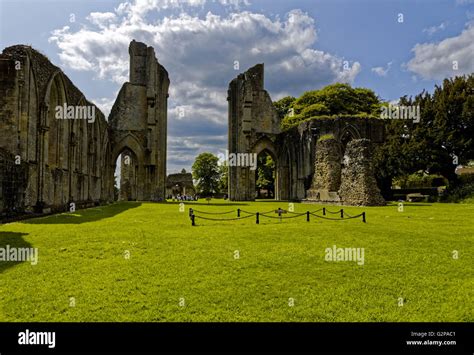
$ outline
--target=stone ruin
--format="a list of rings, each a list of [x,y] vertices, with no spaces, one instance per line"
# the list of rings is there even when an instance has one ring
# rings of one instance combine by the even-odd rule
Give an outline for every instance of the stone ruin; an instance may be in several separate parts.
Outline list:
[[[379,189],[375,178],[372,161],[372,150],[370,146],[370,140],[366,139],[358,139],[348,143],[343,160],[341,179],[341,183],[339,191],[339,195],[343,203],[349,205],[378,206],[385,205],[385,201],[382,196]]]
[[[0,56],[0,216],[29,212],[44,213],[67,210],[72,202],[78,208],[92,206],[113,201],[116,197],[114,190],[115,181],[114,174],[117,157],[121,155],[122,167],[120,199],[129,200],[163,201],[166,197],[166,170],[168,73],[156,58],[153,48],[132,40],[129,47],[130,61],[130,81],[123,85],[107,120],[97,107],[85,98],[83,94],[60,69],[51,63],[48,58],[29,46],[19,45],[6,48]],[[277,200],[331,202],[362,205],[378,205],[383,203],[373,177],[369,144],[364,140],[370,140],[372,146],[384,140],[383,121],[359,117],[319,119],[305,122],[286,131],[281,130],[279,117],[268,93],[264,87],[264,64],[258,64],[236,78],[229,84],[228,96],[229,118],[229,153],[259,154],[266,151],[275,161],[275,196]],[[229,199],[234,200],[255,200],[256,171],[247,166],[230,166],[229,171]],[[54,110],[63,106],[94,108],[95,116],[93,120],[75,119],[58,119]],[[333,139],[319,140],[331,134]],[[346,156],[344,165],[341,155]]]
[[[307,201],[334,203],[339,203],[347,205],[366,206],[378,206],[385,205],[385,201],[382,197],[376,181],[372,165],[372,152],[370,140],[366,139],[356,139],[349,141],[343,154],[343,145],[333,138],[319,140],[316,146],[315,173],[314,173],[311,187],[307,193]]]
[[[352,117],[336,118],[324,118],[303,122],[297,126],[284,131],[281,130],[279,117],[268,93],[264,88],[264,64],[258,64],[231,81],[228,92],[229,122],[228,147],[229,153],[259,154],[266,151],[275,161],[275,195],[277,200],[320,202],[354,205],[380,205],[384,203],[376,184],[371,162],[371,147],[384,141],[384,124],[382,120],[371,118]],[[248,166],[229,166],[229,199],[240,201],[255,200],[255,190],[256,172]]]
[[[129,48],[130,60],[130,82],[123,84],[108,120],[96,106],[86,99],[84,95],[59,68],[51,63],[48,58],[29,46],[17,45],[5,48],[0,56],[0,217],[30,212],[43,213],[68,210],[73,202],[77,209],[114,201],[114,174],[117,157],[122,154],[122,163],[126,153],[132,157],[130,166],[122,170],[125,199],[159,201],[165,200],[167,128],[167,103],[169,82],[168,73],[157,61],[153,48],[139,42],[132,41]],[[93,119],[81,119],[75,115],[66,118],[57,116],[57,107],[85,108],[95,113]]]
[[[316,146],[315,169],[310,189],[307,192],[307,200],[331,202],[341,202],[338,193],[341,181],[341,149],[339,143],[333,138],[327,138],[329,139],[318,140]]]

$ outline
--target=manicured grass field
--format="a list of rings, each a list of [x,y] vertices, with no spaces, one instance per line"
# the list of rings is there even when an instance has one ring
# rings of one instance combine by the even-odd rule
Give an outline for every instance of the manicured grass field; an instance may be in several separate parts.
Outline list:
[[[235,203],[214,200],[208,205],[206,201],[186,204],[186,211],[182,214],[177,203],[160,204],[128,202],[8,224],[0,226],[0,247],[33,247],[39,250],[39,264],[0,262],[0,321],[308,321],[312,322],[333,321],[453,321],[474,322],[474,204],[405,204],[404,211],[399,213],[395,204],[379,208],[344,208],[349,214],[367,211],[367,224],[362,223],[360,219],[333,221],[312,218],[309,223],[302,217],[281,221],[263,218],[257,226],[254,217],[238,221],[216,222],[196,219],[197,226],[192,227],[187,212],[189,207],[204,211],[229,211],[239,208],[251,211],[266,211],[289,205],[284,202]],[[365,261],[363,266],[351,261],[330,262],[325,260],[325,249],[335,246],[345,248],[365,248]],[[320,205],[295,204],[295,212],[319,209]],[[339,206],[325,206],[332,211],[339,210]],[[236,214],[217,216],[228,219]]]

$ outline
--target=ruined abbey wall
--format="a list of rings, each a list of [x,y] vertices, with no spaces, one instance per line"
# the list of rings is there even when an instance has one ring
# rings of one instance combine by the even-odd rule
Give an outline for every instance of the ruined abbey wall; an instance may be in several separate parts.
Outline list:
[[[14,46],[5,49],[0,57],[0,71],[1,75],[0,90],[0,148],[8,152],[15,165],[23,166],[25,171],[24,181],[19,180],[14,183],[18,194],[13,206],[7,204],[1,212],[9,212],[6,210],[48,212],[52,210],[65,210],[71,201],[79,207],[110,199],[113,186],[107,178],[107,163],[104,153],[107,147],[108,126],[104,116],[97,107],[87,100],[62,71],[41,54],[30,47],[24,46]],[[56,106],[85,106],[94,107],[95,113],[94,122],[89,122],[85,119],[56,119]],[[0,188],[4,194],[10,188],[6,182],[8,173],[2,170],[3,182]]]
[[[160,201],[165,199],[166,187],[167,123],[167,100],[170,81],[166,69],[158,63],[153,48],[141,43],[132,41],[129,48],[130,60],[130,82],[125,83],[122,87],[109,117],[109,122],[111,130],[112,161],[122,154],[122,160],[131,153],[135,179],[135,188],[130,188],[136,192],[130,199]],[[130,174],[132,167],[122,170]],[[129,150],[129,153],[121,154]]]
[[[363,191],[374,196],[379,194],[377,187],[366,189],[367,185],[375,181],[371,167],[370,143],[365,149],[352,149],[348,151],[352,162],[359,162],[369,159],[366,166],[345,166],[343,160],[349,143],[353,140],[367,139],[372,145],[382,142],[384,138],[384,128],[381,120],[360,117],[328,118],[303,122],[298,126],[285,131],[280,131],[280,121],[270,98],[264,87],[264,65],[260,64],[240,75],[229,84],[228,96],[229,118],[229,136],[228,147],[229,153],[237,153],[258,154],[264,150],[271,155],[276,165],[275,196],[277,200],[285,200],[327,202],[350,204],[380,204],[379,197],[362,196]],[[255,188],[256,172],[245,166],[229,166],[229,196],[231,200],[254,200],[256,196]],[[343,179],[353,178],[353,171],[358,171],[358,183],[365,182],[364,187],[358,193],[348,193],[347,186],[353,186]],[[363,157],[355,157],[356,152],[363,152]],[[342,197],[339,191],[342,183],[344,187]],[[320,139],[329,136],[333,139]]]
[[[131,85],[140,86],[138,95],[132,92],[127,98],[127,90],[122,90],[113,111],[113,120],[108,122],[100,110],[84,96],[63,72],[43,55],[29,46],[19,45],[6,48],[0,56],[0,216],[29,212],[46,213],[52,211],[70,210],[71,203],[78,208],[114,201],[114,182],[115,160],[119,153],[127,148],[138,156],[138,162],[146,179],[142,181],[152,193],[140,197],[144,199],[157,199],[164,195],[166,174],[166,107],[168,83],[167,72],[157,64],[153,50],[132,42],[131,53],[136,45],[146,48],[145,64],[147,68],[145,75],[153,74],[149,82],[135,80],[136,72],[144,69],[142,63],[131,60]],[[128,105],[121,104],[128,99],[134,100],[139,97],[143,100],[131,101]],[[122,106],[127,106],[125,112],[119,110]],[[136,142],[129,137],[137,137]]]

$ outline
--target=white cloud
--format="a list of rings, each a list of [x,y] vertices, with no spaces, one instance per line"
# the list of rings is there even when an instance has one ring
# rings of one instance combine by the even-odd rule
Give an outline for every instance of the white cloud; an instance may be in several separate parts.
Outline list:
[[[97,105],[97,106],[105,116],[106,120],[107,119],[110,112],[115,101],[115,98],[111,98],[103,97],[104,98],[99,98],[91,100]]]
[[[388,73],[391,68],[392,64],[392,62],[388,62],[386,67],[375,67],[371,68],[371,71],[375,73],[377,75],[383,77],[387,76]]]
[[[317,41],[316,21],[302,10],[292,10],[282,18],[246,11],[234,10],[249,3],[244,0],[212,0],[216,4],[221,4],[228,12],[224,16],[209,12],[201,16],[188,14],[190,9],[205,6],[206,0],[148,0],[121,3],[113,12],[91,13],[88,17],[89,23],[78,30],[66,27],[53,31],[49,40],[58,46],[60,59],[64,65],[72,69],[93,72],[99,78],[121,84],[128,80],[129,61],[128,48],[131,39],[141,41],[154,48],[159,61],[168,69],[171,82],[168,118],[170,129],[170,138],[185,136],[197,138],[206,135],[206,129],[217,135],[225,134],[227,122],[227,103],[226,99],[228,83],[241,72],[258,63],[265,63],[265,73],[266,87],[275,98],[287,93],[297,96],[306,90],[314,89],[335,82],[352,82],[361,70],[360,63],[344,59],[315,48]],[[177,116],[176,106],[184,108],[184,117]],[[166,16],[158,12],[164,9],[177,9]],[[239,61],[239,70],[234,70],[234,61]],[[207,140],[199,140],[205,149]]]
[[[117,17],[114,13],[108,12],[103,13],[97,12],[91,12],[88,17],[87,15],[87,20],[101,28],[104,28],[111,23],[115,22],[117,18]]]
[[[458,36],[447,38],[439,42],[430,43],[416,44],[412,50],[414,56],[406,65],[409,70],[419,75],[425,79],[441,79],[457,75],[469,74],[474,72],[474,38],[474,24],[468,24],[467,28],[462,31]]]
[[[442,31],[446,29],[447,25],[445,22],[444,22],[437,26],[433,26],[426,28],[422,30],[423,33],[427,33],[430,36],[437,32]]]

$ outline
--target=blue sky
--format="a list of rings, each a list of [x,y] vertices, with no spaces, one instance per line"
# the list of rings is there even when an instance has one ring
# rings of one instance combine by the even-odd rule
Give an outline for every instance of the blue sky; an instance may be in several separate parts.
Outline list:
[[[189,169],[196,155],[203,151],[222,152],[227,144],[227,111],[226,92],[228,83],[239,73],[259,62],[264,62],[266,87],[274,100],[289,94],[296,96],[309,89],[316,89],[334,82],[347,82],[374,90],[384,100],[395,100],[404,95],[414,95],[425,89],[430,91],[446,77],[474,73],[474,0],[408,0],[404,1],[386,0],[145,0],[114,1],[70,0],[64,1],[0,0],[0,47],[16,44],[28,44],[44,53],[69,76],[78,87],[107,114],[115,99],[117,92],[128,76],[128,41],[135,39],[153,46],[159,60],[169,71],[171,82],[168,121],[168,172],[174,172],[184,168]],[[185,117],[177,116],[177,108],[184,109]],[[233,70],[236,59],[239,63],[239,70]],[[452,69],[455,61],[458,69]]]

